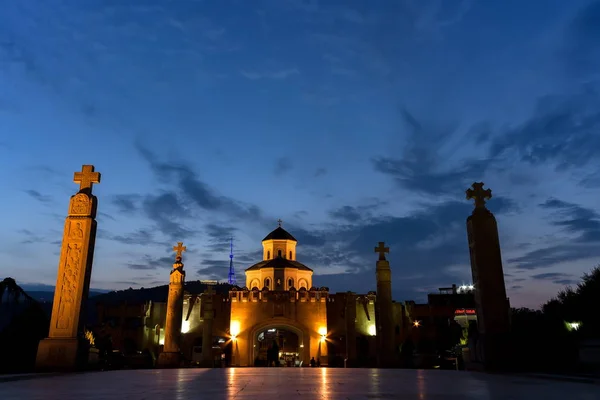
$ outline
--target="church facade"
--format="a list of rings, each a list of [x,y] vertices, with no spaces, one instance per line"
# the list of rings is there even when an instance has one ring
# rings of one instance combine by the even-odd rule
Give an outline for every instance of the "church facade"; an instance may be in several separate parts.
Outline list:
[[[265,348],[275,341],[281,350],[283,360],[293,360],[295,365],[307,365],[312,358],[321,365],[329,365],[331,358],[348,359],[345,339],[348,335],[361,337],[361,356],[375,364],[376,348],[375,292],[361,295],[347,293],[330,294],[327,287],[317,287],[313,279],[313,270],[297,260],[297,240],[288,232],[279,226],[262,240],[263,259],[245,270],[245,286],[232,288],[227,295],[205,294],[198,296],[187,294],[184,300],[182,351],[193,358],[194,344],[204,328],[202,299],[209,295],[215,297],[213,304],[213,346],[222,341],[220,348],[230,347],[230,364],[236,366],[261,365],[265,360]],[[348,356],[354,358],[356,343],[352,343]],[[341,337],[344,349],[337,349]],[[191,310],[197,306],[196,312]]]

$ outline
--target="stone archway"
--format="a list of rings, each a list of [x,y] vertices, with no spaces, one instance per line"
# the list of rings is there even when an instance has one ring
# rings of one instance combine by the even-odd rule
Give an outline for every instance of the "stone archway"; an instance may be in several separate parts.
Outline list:
[[[257,355],[258,336],[262,332],[269,329],[279,329],[291,332],[297,335],[299,347],[299,361],[302,361],[305,366],[310,360],[310,335],[308,329],[303,325],[294,320],[282,317],[276,317],[264,322],[254,325],[250,331],[248,343],[252,345],[251,346],[248,352],[248,365],[254,365],[254,361]]]

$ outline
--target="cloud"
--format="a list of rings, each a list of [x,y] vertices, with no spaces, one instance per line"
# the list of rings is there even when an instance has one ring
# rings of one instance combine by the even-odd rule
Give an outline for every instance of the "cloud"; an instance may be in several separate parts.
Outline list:
[[[465,159],[451,166],[443,163],[442,160],[447,160],[449,156],[441,154],[441,150],[449,141],[456,129],[454,126],[427,126],[421,123],[415,116],[404,108],[401,112],[401,119],[407,132],[407,142],[399,158],[392,157],[378,156],[371,159],[375,171],[391,176],[398,185],[411,191],[437,195],[456,193],[462,188],[466,189],[473,181],[480,180],[491,165],[490,159]]]
[[[320,167],[322,168],[317,168],[314,173],[313,175],[316,179],[316,177],[320,177],[326,175],[328,171],[326,170],[328,169],[324,168]]]
[[[26,193],[33,198],[38,201],[42,203],[47,204],[52,202],[52,197],[47,195],[43,195],[39,192],[35,190],[25,190],[25,194]]]
[[[155,233],[148,229],[139,229],[135,231],[124,235],[114,235],[107,232],[103,230],[102,239],[114,241],[124,244],[130,245],[151,246],[160,245],[165,243],[160,243],[155,240]]]
[[[299,75],[300,71],[296,68],[290,68],[292,69],[287,69],[275,71],[266,71],[262,72],[250,71],[242,71],[240,72],[242,76],[248,79],[253,80],[269,79],[274,80],[282,80],[290,77],[295,75]]]
[[[189,166],[179,160],[167,163],[162,162],[159,157],[140,144],[136,143],[137,150],[148,163],[155,176],[161,183],[170,186],[170,190],[165,190],[159,195],[147,195],[144,201],[144,210],[146,215],[157,224],[158,229],[173,240],[180,240],[183,236],[188,238],[199,234],[198,230],[187,227],[185,223],[201,211],[208,211],[212,213],[217,213],[228,219],[234,219],[254,223],[261,223],[264,219],[262,210],[254,204],[247,204],[219,194],[200,179],[199,175]]]
[[[208,238],[208,247],[209,251],[214,252],[225,252],[230,250],[231,241],[237,228],[218,225],[210,223],[205,226],[205,233]]]
[[[17,232],[25,237],[21,242],[23,244],[33,244],[44,243],[48,241],[46,238],[29,230],[25,229],[22,229]]]
[[[594,210],[571,203],[559,200],[554,198],[551,198],[539,206],[546,209],[558,211],[551,216],[551,224],[555,226],[562,227],[567,232],[577,235],[574,240],[579,243],[600,242],[600,215]]]
[[[218,194],[197,176],[191,167],[179,161],[164,163],[155,155],[138,142],[136,142],[136,149],[148,163],[155,176],[159,181],[175,186],[175,192],[164,192],[165,197],[159,203],[163,204],[168,203],[165,212],[170,213],[177,212],[182,213],[185,207],[196,207],[205,211],[220,212],[229,216],[254,221],[262,219],[262,212],[256,205],[246,204]],[[176,205],[179,205],[178,211]]]
[[[599,157],[597,150],[600,146],[600,111],[597,106],[600,102],[600,96],[596,86],[589,84],[579,88],[578,92],[569,94],[544,96],[538,100],[532,116],[523,123],[494,138],[491,143],[490,156],[496,158],[505,156],[511,158],[515,155],[523,162],[535,165],[553,163],[558,170],[583,167],[593,160],[598,161]]]
[[[552,283],[562,285],[569,285],[578,283],[578,280],[572,279],[572,275],[564,273],[558,273],[543,273],[530,276],[532,279],[537,280],[551,281]]]
[[[122,194],[118,195],[114,195],[110,200],[113,205],[116,206],[119,212],[124,213],[130,214],[135,212],[139,209],[138,204],[141,200],[141,196],[137,194]]]
[[[569,236],[561,239],[559,244],[553,245],[552,244],[531,250],[520,256],[509,259],[508,262],[515,264],[518,269],[530,270],[550,267],[560,263],[600,257],[600,215],[594,210],[554,198],[549,198],[543,203],[539,205],[543,210],[551,211],[549,218],[551,225],[562,228]]]
[[[174,262],[174,257],[165,256],[157,258],[149,255],[144,255],[139,262],[130,262],[126,264],[127,268],[135,270],[148,270],[161,269],[163,268],[167,270],[172,267],[172,265]]]
[[[282,175],[292,170],[293,168],[293,164],[292,160],[288,157],[281,157],[276,160],[275,167],[275,174],[278,175]]]
[[[361,220],[362,216],[360,212],[354,207],[350,206],[343,206],[335,210],[329,212],[329,214],[332,218],[344,220],[348,222],[356,222]]]

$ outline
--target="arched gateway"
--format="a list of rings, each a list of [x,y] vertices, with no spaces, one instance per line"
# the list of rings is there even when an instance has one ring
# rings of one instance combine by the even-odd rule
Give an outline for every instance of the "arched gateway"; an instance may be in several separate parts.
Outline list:
[[[264,357],[264,350],[272,343],[268,343],[274,339],[270,337],[269,333],[275,333],[282,338],[281,332],[288,332],[295,336],[295,340],[288,340],[289,346],[279,340],[275,339],[276,340],[281,352],[292,356],[295,361],[306,363],[310,361],[310,334],[308,329],[303,325],[293,320],[286,318],[274,318],[270,320],[257,324],[249,331],[250,337],[248,342],[252,344],[251,358],[248,365],[261,365]]]

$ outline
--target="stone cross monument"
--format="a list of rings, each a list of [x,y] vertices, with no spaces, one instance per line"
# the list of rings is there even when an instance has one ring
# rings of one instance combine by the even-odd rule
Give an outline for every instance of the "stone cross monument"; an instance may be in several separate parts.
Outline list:
[[[374,249],[375,253],[379,253],[379,258],[376,264],[377,294],[376,301],[376,331],[378,350],[378,367],[390,367],[394,365],[396,352],[394,346],[395,340],[393,318],[392,291],[391,286],[391,271],[389,261],[386,260],[385,253],[389,253],[389,247],[385,247],[384,242],[379,242],[379,246]]]
[[[186,249],[182,242],[178,242],[177,246],[173,246],[173,250],[176,254],[175,262],[171,271],[168,296],[163,350],[160,354],[157,362],[157,366],[163,368],[168,368],[179,367],[182,361],[180,347],[183,310],[183,302],[185,275],[184,266],[182,262],[182,254]]]
[[[485,207],[485,202],[493,197],[490,189],[483,190],[483,182],[475,182],[466,192],[466,199],[475,199],[475,207],[472,213],[467,219],[467,230],[473,282],[477,309],[477,322],[480,335],[482,354],[484,367],[489,370],[500,370],[506,368],[510,358],[509,334],[510,330],[509,315],[510,306],[506,294],[500,247],[497,224],[494,215]]]
[[[97,224],[95,220],[97,207],[97,198],[92,195],[92,187],[94,183],[100,183],[101,174],[95,171],[93,165],[83,165],[81,172],[75,172],[73,181],[80,184],[80,191],[71,197],[63,235],[59,264],[48,338],[41,340],[38,348],[36,362],[36,369],[41,370],[72,370],[77,369],[87,362],[86,343],[82,336],[82,332],[85,321],[85,305],[88,295],[92,267]]]
[[[201,296],[201,302],[203,310],[203,329],[202,344],[201,367],[214,367],[213,356],[212,351],[213,329],[214,312],[213,297],[215,293],[210,285]]]

